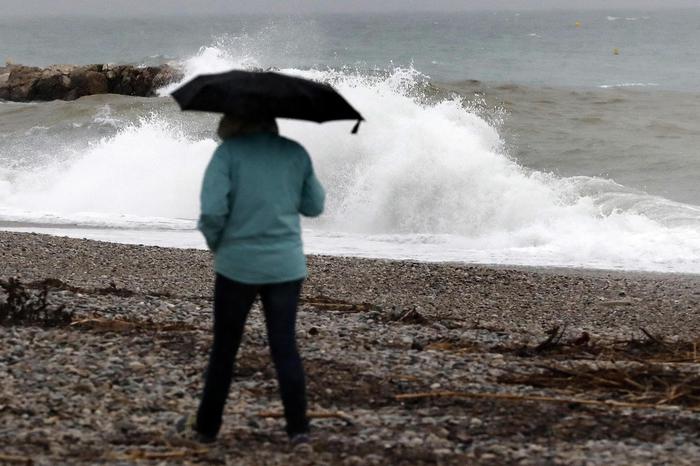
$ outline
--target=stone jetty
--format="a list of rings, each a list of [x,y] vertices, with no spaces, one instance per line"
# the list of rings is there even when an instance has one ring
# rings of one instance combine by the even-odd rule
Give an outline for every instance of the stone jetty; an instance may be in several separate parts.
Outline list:
[[[142,66],[97,64],[80,66],[74,65],[53,65],[43,68],[12,64],[0,68],[0,99],[19,102],[61,100],[74,100],[83,96],[108,93],[146,97],[155,95],[155,89],[176,81],[182,78],[182,72],[168,65],[143,67]]]

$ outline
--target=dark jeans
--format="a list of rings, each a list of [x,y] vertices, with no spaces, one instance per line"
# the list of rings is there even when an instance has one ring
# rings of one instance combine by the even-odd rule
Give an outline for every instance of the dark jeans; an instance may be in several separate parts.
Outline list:
[[[214,338],[202,398],[197,415],[197,430],[204,435],[216,436],[221,426],[224,407],[231,383],[234,363],[242,338],[247,317],[256,297],[260,295],[264,310],[269,344],[277,375],[289,435],[308,432],[309,427],[306,412],[305,374],[296,344],[295,331],[297,304],[303,280],[268,285],[249,285],[233,281],[217,274],[214,295]]]

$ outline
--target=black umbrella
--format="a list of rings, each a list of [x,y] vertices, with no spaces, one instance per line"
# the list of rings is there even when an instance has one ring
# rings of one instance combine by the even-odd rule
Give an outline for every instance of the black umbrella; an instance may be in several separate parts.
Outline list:
[[[360,123],[364,118],[336,91],[330,85],[277,73],[234,70],[223,73],[198,76],[174,91],[172,95],[183,110],[195,110],[222,113],[241,118],[250,119],[285,118],[308,120],[320,123],[327,121],[349,119],[358,120],[352,132],[356,133]]]

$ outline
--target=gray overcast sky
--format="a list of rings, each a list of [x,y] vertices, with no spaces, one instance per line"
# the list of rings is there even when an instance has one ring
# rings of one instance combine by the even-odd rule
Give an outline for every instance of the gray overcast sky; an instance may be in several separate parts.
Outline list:
[[[19,15],[54,14],[133,15],[164,13],[174,14],[229,13],[269,13],[360,12],[395,11],[444,11],[512,9],[552,9],[557,8],[584,9],[630,9],[639,10],[663,8],[700,7],[700,0],[110,0],[0,0],[0,16]]]

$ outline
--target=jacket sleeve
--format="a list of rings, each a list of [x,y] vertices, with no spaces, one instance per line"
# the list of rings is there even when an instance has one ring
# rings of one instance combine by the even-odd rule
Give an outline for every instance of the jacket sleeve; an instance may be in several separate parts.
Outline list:
[[[318,216],[323,212],[325,200],[325,192],[323,187],[315,175],[311,161],[307,159],[306,171],[303,184],[300,207],[299,212],[303,215],[309,217],[314,217]]]
[[[232,189],[228,163],[222,152],[221,146],[219,146],[208,165],[204,176],[200,200],[201,204],[201,211],[198,223],[198,228],[203,234],[210,250],[215,251],[218,247],[230,212],[229,195]]]

